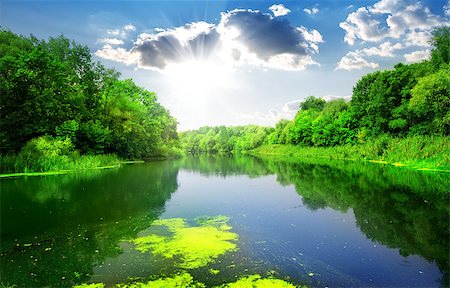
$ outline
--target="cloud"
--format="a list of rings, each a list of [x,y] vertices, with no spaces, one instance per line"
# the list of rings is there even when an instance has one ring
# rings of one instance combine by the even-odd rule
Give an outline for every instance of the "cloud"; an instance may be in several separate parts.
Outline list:
[[[403,45],[399,43],[393,44],[388,41],[381,44],[377,47],[365,48],[361,50],[363,54],[364,54],[368,56],[391,57],[395,57],[394,52],[397,50],[403,49],[404,47]]]
[[[138,56],[138,66],[144,68],[164,69],[169,64],[183,61],[183,59],[191,59],[208,58],[211,53],[219,43],[219,36],[213,25],[205,22],[195,22],[173,29],[161,30],[155,34],[148,34],[146,33],[140,34],[130,53]]]
[[[425,50],[416,51],[408,54],[406,54],[404,56],[405,60],[408,64],[409,63],[421,62],[421,61],[429,59],[431,53],[429,49]]]
[[[357,51],[353,51],[349,52],[339,61],[335,70],[358,70],[366,67],[373,68],[378,68],[379,64],[375,62],[369,62],[368,60],[364,59],[364,54],[362,51],[358,50]]]
[[[276,4],[269,7],[269,10],[271,10],[275,17],[283,16],[286,15],[291,12],[291,11],[282,4]]]
[[[450,17],[450,0],[449,0],[445,6],[443,7],[444,13],[445,15]]]
[[[412,31],[405,36],[405,45],[408,46],[412,46],[429,47],[432,36],[431,30],[426,30],[428,31]]]
[[[100,48],[102,49],[96,51],[94,54],[99,57],[105,59],[123,63],[127,65],[137,64],[138,59],[137,55],[131,53],[127,50],[123,48],[117,47],[112,47],[111,45],[107,44]]]
[[[430,9],[417,0],[381,0],[371,6],[361,7],[354,12],[350,13],[345,21],[338,24],[346,33],[344,39],[349,45],[353,45],[357,44],[366,46],[371,43],[382,43],[378,46],[368,47],[348,52],[340,61],[337,66],[337,70],[342,69],[347,70],[360,69],[364,67],[376,68],[380,65],[370,58],[373,57],[393,57],[402,55],[401,50],[414,48],[422,50],[403,55],[408,62],[417,62],[425,59],[428,55],[423,48],[430,48],[431,31],[434,27],[442,25],[450,25],[449,19],[432,13]]]
[[[125,43],[121,40],[116,38],[101,38],[96,41],[99,43],[103,43],[111,45],[121,45]]]
[[[354,12],[349,14],[346,20],[338,25],[345,30],[346,34],[344,39],[348,44],[353,45],[359,40],[370,42],[379,42],[389,38],[398,39],[408,34],[427,31],[431,30],[433,27],[441,25],[448,25],[449,21],[437,15],[432,14],[429,8],[423,6],[419,1],[391,0],[382,0],[371,6],[361,7]]]
[[[121,39],[126,38],[126,37],[129,33],[129,32],[137,30],[135,26],[131,24],[128,24],[118,29],[109,29],[105,32],[109,35],[114,37],[123,38]],[[115,45],[119,45],[117,44],[112,44]],[[100,42],[102,41],[98,41],[96,42]],[[110,44],[109,42],[108,44]]]
[[[387,41],[377,46],[371,47],[349,52],[343,57],[337,65],[336,70],[350,70],[361,69],[366,67],[371,68],[378,68],[379,64],[375,62],[370,62],[365,58],[374,56],[379,57],[395,57],[394,52],[405,48],[405,46],[399,43],[394,44],[388,41]]]
[[[135,26],[131,24],[128,24],[124,26],[123,29],[123,30],[128,31],[135,31],[136,29],[136,27]]]
[[[310,15],[314,15],[318,13],[319,13],[319,9],[315,7],[314,7],[310,9],[307,8],[303,9],[304,12]]]
[[[297,27],[293,26],[286,20],[281,20],[259,11],[247,10],[233,10],[222,14],[218,25],[202,22],[189,23],[183,26],[170,29],[155,29],[154,33],[141,33],[128,51],[118,47],[115,53],[111,43],[107,43],[103,48],[96,52],[97,56],[112,60],[115,54],[118,57],[116,61],[136,65],[141,68],[163,70],[169,65],[195,60],[212,60],[233,65],[253,65],[285,70],[302,70],[311,65],[318,65],[313,59],[312,55],[319,52],[319,44],[323,42],[322,35],[316,30],[309,30],[303,26]],[[117,32],[125,31],[125,27]]]

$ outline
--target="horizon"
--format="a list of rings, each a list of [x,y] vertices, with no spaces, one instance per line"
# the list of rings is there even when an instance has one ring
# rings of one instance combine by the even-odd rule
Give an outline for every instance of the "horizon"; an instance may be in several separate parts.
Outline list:
[[[433,27],[450,24],[450,1],[381,0],[377,1],[304,1],[300,3],[293,1],[214,1],[121,1],[112,3],[101,1],[87,2],[5,1],[1,3],[0,26],[16,33],[46,39],[62,35],[90,48],[94,59],[109,68],[114,68],[122,74],[121,78],[132,78],[134,82],[150,91],[156,92],[160,103],[170,110],[179,123],[178,130],[185,131],[207,126],[237,126],[249,124],[272,126],[281,119],[292,119],[298,109],[299,103],[311,95],[328,100],[340,98],[350,99],[353,87],[361,76],[379,70],[392,69],[397,62],[413,63],[428,59],[430,51],[429,41]]]

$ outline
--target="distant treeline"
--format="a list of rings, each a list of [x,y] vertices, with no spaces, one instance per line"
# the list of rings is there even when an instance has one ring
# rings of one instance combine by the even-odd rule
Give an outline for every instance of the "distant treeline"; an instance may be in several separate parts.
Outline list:
[[[273,129],[254,126],[234,127],[204,127],[194,131],[188,131],[180,134],[183,148],[189,152],[236,152],[252,149],[265,144],[291,144],[304,146],[327,147],[364,144],[380,137],[409,137],[421,135],[449,136],[450,129],[450,27],[439,27],[433,31],[431,59],[420,63],[407,65],[400,63],[396,65],[393,70],[379,71],[364,76],[355,84],[351,101],[347,102],[342,99],[327,101],[311,96],[301,103],[297,114],[293,120],[280,120]]]
[[[130,159],[150,157],[172,145],[177,138],[177,122],[164,107],[159,104],[155,94],[135,85],[131,80],[119,80],[119,73],[92,61],[89,49],[62,36],[45,41],[39,40],[32,36],[28,37],[20,36],[6,30],[0,29],[0,150],[2,155],[9,154],[18,155],[24,148],[22,155],[31,153],[35,155],[40,154],[44,157],[79,154],[84,155],[115,154],[122,158]]]

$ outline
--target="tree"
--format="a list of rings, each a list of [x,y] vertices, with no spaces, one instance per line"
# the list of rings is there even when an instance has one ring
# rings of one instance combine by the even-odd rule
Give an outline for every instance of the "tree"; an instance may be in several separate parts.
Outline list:
[[[409,102],[409,108],[418,118],[418,123],[415,129],[418,133],[435,134],[441,134],[450,135],[450,67],[446,69],[442,69],[435,73],[420,79],[415,87],[411,90],[412,97]]]
[[[324,108],[326,101],[320,98],[318,98],[314,96],[309,96],[304,101],[300,103],[300,107],[302,110],[315,109],[319,111],[320,111]]]
[[[439,68],[443,64],[450,63],[450,26],[440,26],[442,27],[435,28],[432,33],[432,38],[430,42],[434,47],[431,52],[431,61],[435,68]]]

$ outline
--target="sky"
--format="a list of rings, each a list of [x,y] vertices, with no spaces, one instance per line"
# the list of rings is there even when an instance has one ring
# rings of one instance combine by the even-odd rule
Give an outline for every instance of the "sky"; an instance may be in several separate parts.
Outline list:
[[[180,131],[207,126],[225,125],[230,126],[252,124],[272,126],[281,119],[293,119],[301,101],[311,95],[329,100],[337,98],[350,99],[353,87],[361,76],[377,70],[392,69],[397,62],[412,63],[428,59],[431,48],[429,42],[433,27],[450,24],[450,0],[408,0],[352,1],[340,0],[228,1],[218,0],[202,1],[180,0],[74,1],[1,0],[0,5],[0,26],[18,34],[35,36],[42,39],[62,35],[90,48],[94,60],[120,72],[123,79],[131,78],[136,84],[156,93],[159,101],[178,119]]]

